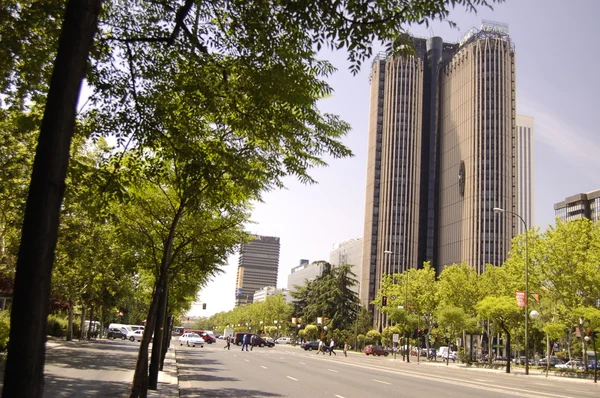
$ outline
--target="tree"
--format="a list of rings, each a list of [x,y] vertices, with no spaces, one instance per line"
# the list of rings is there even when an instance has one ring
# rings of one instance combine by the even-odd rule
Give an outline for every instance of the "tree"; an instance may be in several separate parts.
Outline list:
[[[516,303],[515,297],[507,296],[487,296],[476,304],[476,309],[479,315],[480,319],[492,319],[504,333],[506,337],[506,351],[507,359],[506,372],[510,374],[511,354],[511,331],[521,320],[522,316],[522,312]]]
[[[242,5],[228,1],[205,3],[188,0],[178,4],[153,2],[145,7],[136,2],[136,7],[117,3],[104,14],[108,26],[121,34],[120,27],[136,27],[135,32],[142,32],[143,38],[125,34],[116,38],[124,43],[139,42],[171,46],[183,37],[188,50],[201,55],[217,54],[204,65],[227,78],[227,70],[210,63],[215,59],[233,55],[248,60],[257,71],[273,60],[271,46],[287,40],[283,47],[310,60],[314,41],[320,46],[324,43],[337,48],[348,47],[355,68],[371,54],[371,42],[376,38],[391,42],[403,31],[402,23],[424,23],[433,18],[447,18],[449,5],[463,5],[471,10],[480,5],[487,5],[486,0],[439,0],[411,3],[398,8],[395,2],[384,2],[365,8],[362,3],[351,0],[335,4],[291,1],[279,3],[273,8],[271,3],[253,2]],[[43,337],[53,258],[70,144],[75,118],[75,108],[102,0],[92,0],[82,2],[72,0],[67,3],[56,60],[53,64],[53,72],[31,181],[30,192],[25,213],[16,277],[14,308],[29,317],[27,330],[20,328],[21,339],[14,331],[9,348],[4,395],[16,393],[15,385],[33,391],[28,396],[39,395],[42,387],[44,354]],[[311,147],[313,134],[326,130],[338,134],[346,129],[335,117],[324,121],[317,119],[316,127],[299,140],[300,145],[287,145],[276,140],[268,144],[276,144],[277,152],[286,154],[287,168],[304,178],[309,177],[301,171],[310,165],[321,164],[320,154],[336,147],[342,152],[346,149],[333,138]],[[0,72],[4,81],[8,71],[21,60],[12,56],[19,51],[10,49]],[[109,64],[113,61],[108,50],[100,45],[93,55]],[[12,1],[1,9],[3,16],[12,16],[20,9]],[[306,66],[316,73],[326,65],[309,62]],[[42,299],[28,302],[26,298],[38,291]],[[10,18],[2,18],[10,29],[16,22]],[[58,131],[56,145],[50,139],[53,131]],[[296,93],[292,91],[281,98],[283,103]],[[131,51],[126,48],[125,53],[131,62]],[[36,22],[44,26],[44,18],[37,18]],[[48,59],[44,58],[36,63],[43,66]],[[138,142],[143,142],[146,137],[137,135]],[[91,78],[92,84],[100,80],[97,76]],[[272,107],[274,103],[266,104],[259,99],[258,103]],[[51,51],[42,53],[51,58]],[[131,137],[131,132],[126,132],[123,136]],[[254,138],[265,139],[259,133]],[[225,52],[229,43],[235,44]],[[206,68],[201,68],[202,73],[208,72]],[[314,151],[303,152],[307,147]],[[249,122],[250,129],[256,126]],[[24,324],[19,318],[16,323]]]
[[[74,128],[76,107],[87,60],[93,37],[96,31],[97,20],[102,0],[77,1],[71,0],[67,5],[55,62],[51,79],[35,157],[24,218],[16,272],[11,321],[11,329],[3,388],[3,397],[20,396],[34,397],[41,396],[43,391],[43,369],[45,354],[46,320],[48,312],[51,276],[59,222],[60,207],[62,202],[69,154],[70,143]]]

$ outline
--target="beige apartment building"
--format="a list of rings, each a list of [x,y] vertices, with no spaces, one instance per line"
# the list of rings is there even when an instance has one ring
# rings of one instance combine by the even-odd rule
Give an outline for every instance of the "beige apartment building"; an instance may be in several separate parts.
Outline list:
[[[487,263],[498,265],[506,258],[517,221],[507,215],[496,216],[493,211],[494,206],[516,212],[515,109],[515,53],[505,25],[487,22],[479,29],[473,29],[458,43],[445,43],[439,36],[426,39],[414,38],[414,56],[379,54],[373,63],[371,74],[371,98],[365,216],[360,296],[363,303],[374,301],[383,275],[401,272],[409,268],[421,268],[426,260],[439,272],[451,264],[465,262],[481,272]],[[386,326],[385,315],[376,313],[371,305],[376,327]]]

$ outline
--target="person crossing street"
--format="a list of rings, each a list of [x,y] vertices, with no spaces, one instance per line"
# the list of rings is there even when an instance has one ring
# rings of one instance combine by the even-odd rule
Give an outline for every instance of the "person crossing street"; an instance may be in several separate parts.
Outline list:
[[[335,343],[333,339],[331,339],[329,347],[329,355],[331,356],[332,352],[336,357],[337,355],[334,350],[335,346]]]

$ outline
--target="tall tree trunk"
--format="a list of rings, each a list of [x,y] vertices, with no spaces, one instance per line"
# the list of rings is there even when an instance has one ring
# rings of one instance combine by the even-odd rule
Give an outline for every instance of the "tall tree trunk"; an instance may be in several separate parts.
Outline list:
[[[147,396],[148,382],[148,347],[154,331],[157,313],[163,309],[159,308],[159,303],[161,296],[167,294],[168,277],[167,273],[171,255],[176,230],[184,209],[184,204],[181,204],[174,216],[164,248],[156,287],[153,293],[152,300],[147,319],[147,326],[144,330],[143,337],[140,345],[140,349],[135,371],[132,390],[129,398],[144,398]],[[162,341],[162,332],[159,328],[154,335],[154,340]]]
[[[97,21],[103,0],[69,0],[66,6],[63,24],[36,151],[23,224],[15,278],[8,353],[4,378],[3,397],[41,397],[43,393],[45,348],[51,277],[59,224],[60,209],[64,194],[70,146],[75,124],[76,109],[87,60],[97,26]]]
[[[67,336],[66,339],[68,341],[72,341],[73,339],[73,308],[74,304],[73,299],[69,301],[68,322]]]
[[[164,362],[168,349],[170,346],[170,344],[172,336],[173,320],[173,316],[168,316],[165,323],[165,330],[163,342],[163,347],[160,365],[160,370],[162,371],[163,370]]]
[[[502,328],[506,335],[506,354],[507,358],[506,373],[510,373],[511,369],[511,359],[510,361],[511,353],[511,337],[510,332],[507,328],[503,327]]]
[[[154,328],[160,292],[164,289],[165,284],[160,275],[156,282],[150,306],[146,320],[146,326],[144,330],[141,342],[132,385],[132,390],[130,394],[130,398],[144,398],[147,396],[148,378],[148,348],[154,332]]]
[[[84,303],[82,303],[82,309],[80,321],[80,332],[79,341],[81,341],[84,339],[85,335],[85,329],[84,325],[85,325],[84,321],[86,317],[86,308]]]
[[[157,388],[159,368],[162,368],[161,363],[163,344],[164,328],[166,317],[166,310],[168,291],[168,282],[166,286],[159,298],[158,311],[157,313],[154,337],[149,370],[149,380],[148,385],[149,389],[156,390]]]
[[[93,320],[94,316],[94,307],[92,307],[90,313],[88,327],[86,333],[86,340],[90,340],[91,335],[92,331]]]

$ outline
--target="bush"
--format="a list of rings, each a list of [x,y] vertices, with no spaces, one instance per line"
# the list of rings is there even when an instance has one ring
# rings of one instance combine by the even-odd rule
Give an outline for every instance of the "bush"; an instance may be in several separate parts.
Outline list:
[[[469,355],[469,352],[465,351],[466,350],[462,347],[460,347],[457,353],[459,361],[464,363],[468,365],[472,365],[472,361]]]
[[[10,315],[9,311],[0,311],[0,351],[4,352],[7,348],[9,339],[10,327]]]
[[[67,329],[68,321],[65,319],[55,315],[49,315],[47,322],[47,334],[51,336],[58,337],[65,337],[67,333]]]

